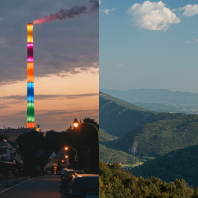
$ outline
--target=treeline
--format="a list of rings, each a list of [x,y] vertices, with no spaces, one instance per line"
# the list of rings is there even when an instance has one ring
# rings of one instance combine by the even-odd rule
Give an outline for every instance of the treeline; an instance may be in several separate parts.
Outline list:
[[[160,179],[155,177],[151,177],[147,179],[140,177],[136,177],[130,172],[122,170],[120,165],[116,161],[112,165],[108,164],[104,164],[101,160],[99,163],[99,188],[100,198],[198,198],[198,187],[195,189],[187,187],[185,180],[181,179],[182,180],[177,179],[173,182],[168,183],[164,182]]]
[[[70,127],[66,130],[61,132],[51,131],[46,132],[45,136],[41,133],[36,131],[32,131],[23,134],[19,136],[16,140],[16,145],[18,145],[18,149],[21,151],[23,159],[24,165],[27,167],[38,166],[42,167],[48,162],[48,158],[44,159],[43,157],[38,158],[38,152],[43,150],[48,151],[53,151],[57,154],[60,150],[67,146],[68,147],[72,147],[76,149],[79,157],[78,166],[79,169],[89,168],[93,171],[98,170],[99,157],[98,138],[98,133],[94,126],[87,124],[79,124],[78,128],[74,128]],[[76,163],[74,159],[75,152],[74,149],[70,149],[67,151],[69,158],[70,163],[74,168]],[[88,118],[84,118],[82,123],[90,123],[94,124],[99,129],[99,124],[92,119]]]

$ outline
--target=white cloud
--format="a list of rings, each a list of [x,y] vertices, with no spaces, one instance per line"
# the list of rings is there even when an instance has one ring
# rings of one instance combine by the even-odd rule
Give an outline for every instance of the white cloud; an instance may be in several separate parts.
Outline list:
[[[189,43],[189,41],[185,41],[185,43]]]
[[[99,5],[101,5],[102,1],[99,0]]]
[[[121,64],[116,64],[116,66],[120,66],[121,67],[125,65]]]
[[[181,15],[188,16],[192,16],[198,14],[198,4],[192,5],[189,4],[183,7],[180,7],[179,9],[180,11],[184,10],[183,14]]]
[[[169,8],[165,7],[167,5],[162,2],[163,1],[155,2],[151,2],[148,0],[146,2],[145,0],[142,4],[136,3],[130,7],[127,11],[128,14],[132,15],[133,18],[132,19],[135,23],[138,26],[144,29],[153,30],[162,30],[166,31],[172,23],[179,23],[181,22],[180,18],[177,17],[175,13],[172,12]]]
[[[4,39],[0,38],[0,45],[2,45],[6,43]]]
[[[198,42],[198,39],[196,39],[194,40]]]
[[[116,9],[114,8],[112,9],[100,9],[100,11],[106,13],[104,14],[108,15],[110,11],[114,11]]]

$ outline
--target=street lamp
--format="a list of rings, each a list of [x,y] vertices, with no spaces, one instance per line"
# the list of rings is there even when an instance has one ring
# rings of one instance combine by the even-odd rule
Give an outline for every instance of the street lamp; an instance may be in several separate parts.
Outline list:
[[[93,128],[94,126],[97,131],[98,135],[98,145],[99,143],[99,130],[98,129],[94,124],[87,122],[79,123],[76,119],[73,123],[74,127],[76,127],[77,128],[79,124],[89,124],[93,126]]]
[[[76,165],[76,171],[78,169],[77,162],[77,156],[78,158],[77,154],[77,150],[75,148],[71,147],[65,147],[65,150],[68,150],[68,148],[74,149],[76,153],[75,157]]]

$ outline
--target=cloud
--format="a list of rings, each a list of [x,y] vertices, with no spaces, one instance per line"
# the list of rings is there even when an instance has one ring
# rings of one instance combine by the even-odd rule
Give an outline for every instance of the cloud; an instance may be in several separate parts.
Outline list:
[[[99,21],[98,12],[95,12],[91,15],[85,15],[69,20],[60,20],[55,23],[51,23],[36,25],[34,27],[34,63],[35,69],[34,71],[35,77],[45,77],[51,75],[59,75],[60,73],[75,74],[80,73],[84,68],[91,69],[92,67],[99,68],[99,52],[98,48],[99,44]],[[27,31],[26,24],[36,19],[54,12],[63,8],[69,9],[75,5],[79,6],[84,5],[89,6],[88,1],[86,0],[68,0],[70,1],[61,0],[56,4],[52,1],[44,0],[40,1],[40,0],[29,1],[21,0],[18,4],[13,0],[11,4],[9,1],[4,1],[0,7],[1,18],[2,18],[0,29],[1,34],[0,39],[0,58],[1,62],[0,67],[0,85],[10,83],[27,80],[27,67],[26,63],[27,57]],[[78,72],[75,71],[79,68]]]
[[[2,45],[6,43],[5,39],[1,38],[0,39],[0,45]]]
[[[121,64],[116,64],[116,66],[121,66],[121,67],[125,65]]]
[[[194,40],[198,42],[198,39],[196,39]]]
[[[54,99],[60,98],[73,99],[85,97],[98,96],[99,93],[86,93],[88,94],[84,94],[68,95],[63,95],[65,94],[59,95],[35,95],[35,100],[39,100]],[[19,101],[26,101],[26,97],[28,96],[25,95],[10,95],[8,96],[0,97],[0,99],[15,100],[15,103],[17,103],[16,100]]]
[[[46,131],[52,129],[56,129],[56,131],[60,131],[68,129],[66,128],[71,125],[74,118],[82,119],[88,117],[96,119],[97,122],[98,118],[98,114],[99,110],[97,109],[92,109],[90,110],[74,110],[70,111],[66,110],[53,110],[47,111],[49,110],[44,110],[36,111],[36,124],[40,124],[41,126],[42,131]],[[11,115],[7,116],[0,115],[0,129],[4,124],[7,127],[17,128],[22,126],[26,126],[26,116],[27,112],[25,111],[19,111]]]
[[[189,43],[189,41],[185,41],[185,43]]]
[[[99,5],[101,5],[102,1],[99,0]]]
[[[192,16],[198,14],[198,4],[192,5],[189,4],[183,7],[181,7],[177,10],[183,11],[184,10],[183,14],[181,15],[188,16]]]
[[[166,31],[170,26],[172,24],[181,22],[180,18],[177,17],[175,13],[174,13],[168,8],[166,6],[162,1],[156,2],[151,2],[148,0],[149,1],[145,1],[141,4],[136,3],[130,7],[127,11],[127,13],[133,17],[132,20],[134,21],[135,25],[139,26],[141,28],[151,30],[161,30]]]
[[[114,11],[116,9],[114,8],[112,9],[100,9],[100,11],[106,13],[104,14],[108,15],[110,11]]]

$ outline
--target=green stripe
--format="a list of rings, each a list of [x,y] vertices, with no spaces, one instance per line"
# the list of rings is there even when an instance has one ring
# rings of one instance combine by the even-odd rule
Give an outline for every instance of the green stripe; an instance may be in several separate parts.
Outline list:
[[[27,122],[35,122],[34,109],[34,102],[27,102]]]

